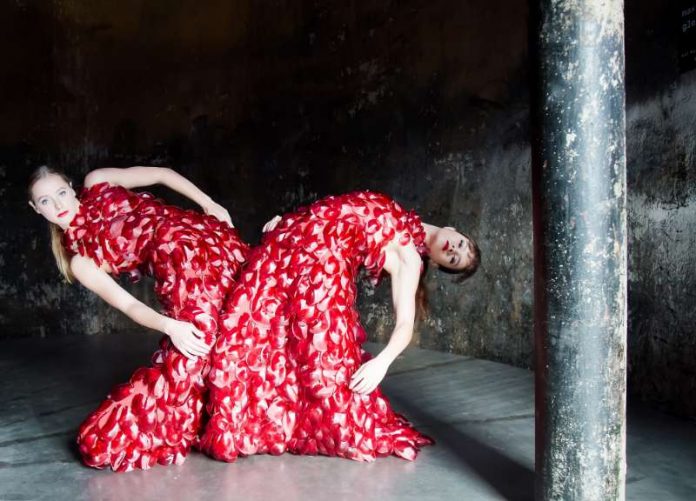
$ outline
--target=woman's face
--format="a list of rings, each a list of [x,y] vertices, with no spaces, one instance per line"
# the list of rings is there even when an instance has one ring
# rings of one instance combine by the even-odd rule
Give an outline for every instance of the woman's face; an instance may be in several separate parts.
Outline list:
[[[429,249],[429,255],[431,260],[441,266],[456,271],[460,271],[467,267],[474,257],[474,252],[471,246],[470,240],[465,236],[457,232],[454,228],[448,227],[443,227],[438,230],[434,240]]]
[[[60,175],[54,174],[49,174],[35,182],[31,189],[32,200],[29,202],[36,212],[43,216],[50,222],[58,225],[65,230],[79,209],[79,202],[73,189]]]

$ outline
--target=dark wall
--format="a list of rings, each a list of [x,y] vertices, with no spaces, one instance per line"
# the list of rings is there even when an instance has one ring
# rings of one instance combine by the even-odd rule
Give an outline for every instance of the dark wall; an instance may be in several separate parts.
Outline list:
[[[679,3],[696,5],[696,2],[634,2],[627,4],[627,53],[628,107],[627,114],[629,261],[629,383],[633,393],[666,409],[694,417],[696,412],[696,235],[696,69],[680,74],[678,65],[680,22]]]
[[[527,2],[522,0],[336,1],[206,1],[127,0],[123,2],[58,0],[51,2],[4,2],[0,7],[0,27],[6,42],[0,46],[2,106],[0,110],[0,317],[3,337],[91,334],[132,327],[132,323],[80,287],[62,284],[51,262],[44,225],[26,206],[24,183],[29,170],[44,161],[63,168],[79,180],[91,168],[107,165],[166,165],[176,168],[227,207],[244,236],[253,243],[267,218],[325,195],[366,187],[387,192],[434,224],[452,224],[478,240],[484,256],[480,272],[464,285],[454,285],[449,276],[430,271],[431,317],[417,328],[416,341],[422,346],[489,358],[528,367],[532,364],[532,264],[527,36]],[[695,238],[693,122],[696,115],[696,76],[677,72],[678,8],[671,2],[626,0],[629,220],[629,382],[632,393],[680,413],[696,415],[694,309]],[[363,287],[360,307],[372,339],[385,340],[392,323],[387,283],[378,288]],[[150,282],[128,287],[152,303]],[[187,203],[167,191],[156,191],[174,203]]]
[[[526,143],[526,4],[523,0],[367,2],[226,1],[206,2],[128,1],[116,3],[68,1],[4,3],[0,24],[7,41],[0,49],[4,65],[2,89],[8,105],[0,110],[0,167],[4,182],[0,294],[4,337],[100,332],[133,325],[80,288],[62,285],[51,263],[43,223],[25,206],[24,177],[36,165],[46,161],[64,168],[78,180],[94,166],[146,164],[173,166],[227,206],[246,239],[256,241],[261,224],[270,217],[327,194],[365,188],[385,191],[432,223],[454,225],[480,241],[485,260],[480,274],[464,285],[451,284],[451,277],[432,272],[429,279],[434,314],[418,329],[417,342],[428,347],[476,354],[527,365],[530,357],[531,248],[528,153]],[[378,340],[388,336],[392,320],[387,283],[375,291],[365,287],[361,307],[369,332]],[[151,300],[150,283],[134,286],[136,294]],[[500,134],[507,135],[509,148],[501,151]],[[158,190],[172,202],[184,201]]]

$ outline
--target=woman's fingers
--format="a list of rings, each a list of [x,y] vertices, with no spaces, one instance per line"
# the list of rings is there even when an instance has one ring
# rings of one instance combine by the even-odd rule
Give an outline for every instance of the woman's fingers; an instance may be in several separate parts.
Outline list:
[[[210,348],[204,341],[193,336],[189,343],[190,348],[197,353],[203,354],[203,355],[207,354]]]
[[[205,335],[202,331],[197,328],[192,324],[189,324],[191,329],[191,331],[195,337],[196,338],[200,339],[204,339]]]
[[[182,346],[178,348],[181,353],[188,359],[191,359],[196,358],[183,346]]]
[[[205,334],[194,326],[194,325],[188,322],[189,337],[186,341],[189,347],[194,347],[198,349],[204,349],[208,347],[204,340]]]
[[[209,215],[210,215],[223,222],[225,222],[234,228],[229,211],[222,206],[214,202],[210,205],[204,208],[204,212]]]
[[[205,356],[209,353],[210,349],[207,345],[202,345],[204,346],[196,347],[196,352],[201,356]]]
[[[361,376],[351,381],[351,384],[349,388],[353,391],[358,393],[362,393],[363,390],[368,383],[368,380],[366,376]]]
[[[193,355],[197,357],[202,357],[206,355],[205,351],[198,348],[192,347],[189,350],[189,352]]]
[[[373,381],[364,381],[361,385],[358,390],[358,393],[365,395],[370,393],[374,390],[376,386]]]
[[[205,333],[195,327],[195,325],[189,322],[176,320],[169,334],[173,341],[176,347],[186,358],[191,359],[207,356],[211,348],[205,341]]]
[[[371,393],[377,386],[379,381],[378,376],[374,374],[374,370],[376,367],[369,361],[362,365],[352,376],[349,385],[349,389],[359,394],[363,395]]]
[[[189,353],[195,357],[204,356],[207,354],[206,348],[193,343],[190,343],[186,348],[188,352]]]
[[[353,379],[354,378],[360,377],[364,372],[366,367],[366,364],[363,364],[357,369],[353,375]]]
[[[203,345],[199,342],[195,340],[191,340],[187,343],[186,347],[189,352],[197,354],[205,350],[205,346]]]
[[[357,371],[355,372],[351,378],[349,385],[349,389],[354,390],[355,387],[361,382],[363,378],[362,373],[362,367]]]
[[[198,337],[191,336],[191,344],[200,348],[207,348],[208,346],[204,340]]]
[[[349,385],[349,389],[358,392],[360,388],[362,388],[365,382],[369,377],[369,371],[370,363],[369,361],[364,364],[354,373],[352,377]]]
[[[262,231],[265,233],[266,232],[272,231],[277,225],[281,218],[279,215],[277,215],[274,217],[265,224]]]
[[[365,380],[362,380],[356,387],[354,391],[359,394],[364,394],[367,386],[367,384]]]

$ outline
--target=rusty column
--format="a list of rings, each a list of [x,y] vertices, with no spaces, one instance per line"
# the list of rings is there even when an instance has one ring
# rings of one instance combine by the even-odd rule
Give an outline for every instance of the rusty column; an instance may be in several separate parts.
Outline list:
[[[532,96],[533,122],[533,194],[535,273],[536,409],[536,498],[540,500],[621,500],[625,498],[626,285],[627,281],[626,239],[625,113],[623,0],[540,0],[533,2],[530,38],[536,67]]]

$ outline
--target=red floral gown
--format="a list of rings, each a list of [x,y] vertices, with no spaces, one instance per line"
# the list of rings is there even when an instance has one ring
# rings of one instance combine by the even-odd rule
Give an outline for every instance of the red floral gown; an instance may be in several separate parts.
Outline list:
[[[371,192],[356,192],[350,194],[326,198],[285,217],[250,254],[249,259],[224,309],[217,343],[212,351],[208,407],[210,418],[200,442],[200,449],[219,460],[232,461],[239,455],[270,453],[322,454],[366,461],[392,454],[411,460],[415,458],[420,447],[433,442],[418,432],[401,416],[393,411],[379,388],[367,395],[354,394],[348,387],[352,374],[370,357],[360,346],[367,339],[356,309],[356,282],[361,265],[377,280],[384,264],[383,247],[395,238],[403,245],[413,244],[423,253],[424,233],[420,219],[413,212],[407,212],[386,196]]]
[[[114,276],[126,271],[136,278],[143,272],[154,277],[156,294],[167,316],[192,323],[203,332],[207,343],[212,343],[217,335],[219,311],[249,250],[236,231],[213,217],[163,204],[148,193],[134,193],[122,187],[101,183],[82,190],[80,197],[81,207],[65,233],[65,244],[68,251],[92,258],[99,267],[106,263]],[[155,464],[181,463],[199,433],[205,388],[204,379],[209,369],[207,357],[189,360],[178,351],[165,335],[149,367],[138,369],[127,383],[115,386],[105,400],[80,426],[77,440],[84,463],[95,468],[111,467],[114,471],[127,471],[137,468],[146,469]]]

